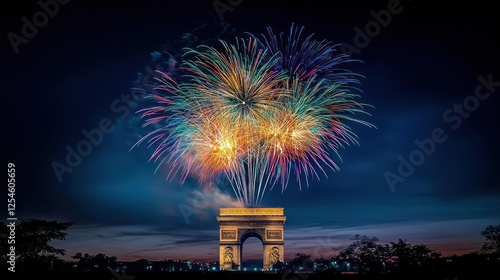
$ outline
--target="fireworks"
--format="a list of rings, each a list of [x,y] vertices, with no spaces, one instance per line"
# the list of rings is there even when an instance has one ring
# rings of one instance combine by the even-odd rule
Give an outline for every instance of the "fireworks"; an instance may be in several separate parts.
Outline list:
[[[157,87],[146,96],[156,104],[139,111],[146,127],[154,125],[154,129],[139,140],[136,145],[144,141],[155,148],[150,159],[169,166],[169,177],[179,175],[182,181],[193,174],[202,182],[225,176],[238,200],[246,206],[255,206],[260,204],[265,193],[277,184],[285,191],[291,176],[295,176],[299,186],[311,176],[320,179],[320,173],[326,174],[325,168],[338,170],[338,166],[331,154],[340,159],[337,150],[347,145],[358,144],[356,134],[350,129],[350,123],[357,123],[372,127],[370,123],[356,117],[365,113],[364,105],[354,100],[359,97],[356,93],[359,75],[339,67],[351,61],[346,55],[336,53],[336,46],[324,41],[315,41],[311,35],[302,40],[302,30],[292,25],[289,36],[277,38],[270,28],[267,35],[238,38],[233,45],[222,40],[220,48],[205,46],[186,50],[185,56],[190,58],[184,61],[181,68],[184,74],[177,80],[158,70]]]

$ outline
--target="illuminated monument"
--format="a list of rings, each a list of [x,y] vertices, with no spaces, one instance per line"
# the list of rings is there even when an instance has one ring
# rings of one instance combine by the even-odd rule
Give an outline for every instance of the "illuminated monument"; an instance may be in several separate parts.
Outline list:
[[[263,243],[263,270],[270,270],[277,261],[284,262],[284,225],[286,218],[284,215],[284,208],[220,208],[220,215],[216,217],[220,226],[219,252],[220,270],[229,270],[233,269],[241,270],[243,246],[245,240],[251,237],[256,237]]]
[[[243,244],[248,237],[257,237],[263,243],[263,269],[268,270],[278,260],[283,262],[284,254],[283,226],[286,219],[282,208],[258,208],[270,185],[280,185],[282,192],[286,189],[290,178],[296,177],[299,185],[310,176],[316,177],[328,167],[334,170],[340,169],[331,155],[338,155],[337,149],[353,144],[359,144],[357,135],[351,130],[350,122],[375,127],[370,123],[356,117],[365,113],[369,115],[363,108],[372,106],[356,101],[360,75],[342,67],[356,61],[338,50],[338,45],[328,41],[312,39],[312,35],[303,37],[303,28],[292,25],[286,39],[283,32],[275,33],[268,27],[268,33],[240,37],[233,43],[219,40],[219,47],[201,45],[197,48],[186,48],[186,57],[178,69],[155,70],[155,81],[140,89],[153,104],[138,111],[144,120],[141,129],[152,127],[134,146],[146,141],[148,146],[156,146],[149,160],[168,164],[168,178],[179,177],[183,183],[191,175],[199,179],[200,186],[220,182],[221,178],[231,186],[238,201],[249,208],[221,208],[217,219],[220,225],[220,269],[232,269],[234,264],[240,270]]]

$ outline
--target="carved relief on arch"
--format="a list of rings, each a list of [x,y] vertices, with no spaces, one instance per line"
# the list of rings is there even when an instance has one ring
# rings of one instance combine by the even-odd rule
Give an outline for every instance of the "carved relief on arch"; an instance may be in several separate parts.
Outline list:
[[[251,237],[256,237],[260,239],[261,241],[265,240],[265,234],[264,236],[265,229],[263,228],[245,228],[241,229],[242,228],[238,229],[238,240],[242,241],[242,238],[246,236],[245,235],[249,234],[251,235],[246,238]]]
[[[224,250],[223,261],[224,259],[224,264],[231,264],[233,263],[234,253],[233,248],[230,246],[226,246]]]
[[[279,240],[283,239],[283,237],[282,230],[267,230],[267,239],[275,239]]]
[[[230,240],[235,240],[236,238],[236,231],[234,230],[222,230],[221,233],[221,240],[229,239]]]
[[[272,247],[270,252],[269,255],[269,265],[271,266],[277,263],[280,259],[280,251],[278,247]]]

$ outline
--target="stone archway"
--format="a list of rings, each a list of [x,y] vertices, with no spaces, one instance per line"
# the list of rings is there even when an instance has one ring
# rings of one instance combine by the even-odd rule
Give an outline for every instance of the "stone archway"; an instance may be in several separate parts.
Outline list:
[[[284,262],[284,223],[287,219],[284,215],[284,208],[220,208],[220,214],[217,218],[220,226],[219,252],[220,270],[241,270],[243,245],[244,241],[250,237],[256,237],[263,243],[263,270],[269,270],[277,261]]]

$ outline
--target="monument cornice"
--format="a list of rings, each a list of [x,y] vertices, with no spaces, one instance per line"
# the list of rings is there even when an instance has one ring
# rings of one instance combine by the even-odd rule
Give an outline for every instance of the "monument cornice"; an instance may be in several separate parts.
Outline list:
[[[227,221],[219,220],[220,225],[239,225],[246,224],[246,226],[250,226],[252,227],[260,225],[282,225],[284,224],[284,220],[282,221],[262,221],[242,220],[235,220]]]
[[[220,216],[283,216],[284,214],[284,208],[276,207],[259,207],[255,208],[251,207],[239,207],[237,208],[219,208],[220,210]]]

